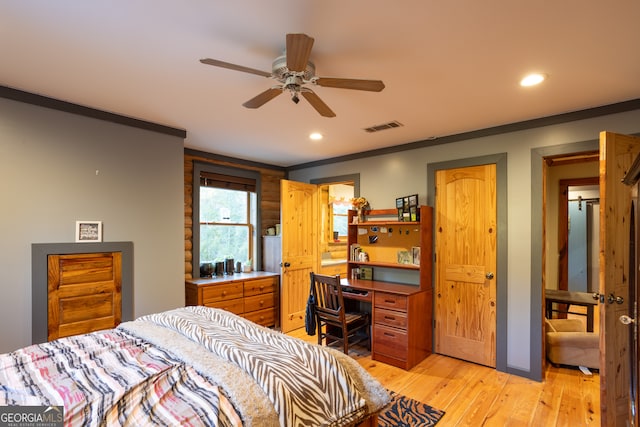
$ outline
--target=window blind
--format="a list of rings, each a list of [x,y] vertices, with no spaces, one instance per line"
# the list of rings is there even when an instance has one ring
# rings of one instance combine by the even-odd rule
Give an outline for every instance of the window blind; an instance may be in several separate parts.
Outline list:
[[[201,171],[200,178],[200,186],[211,187],[234,190],[252,192],[256,192],[256,179],[252,178],[241,177]]]

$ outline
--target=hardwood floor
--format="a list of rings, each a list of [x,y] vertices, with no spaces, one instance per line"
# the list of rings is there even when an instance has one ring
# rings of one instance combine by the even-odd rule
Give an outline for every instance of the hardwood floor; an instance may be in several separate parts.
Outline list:
[[[356,348],[351,354],[363,367],[389,389],[430,405],[446,412],[436,427],[455,426],[596,426],[600,425],[599,388],[599,377],[597,373],[587,376],[577,369],[548,366],[544,381],[537,382],[514,375],[499,372],[493,369],[437,354],[431,355],[408,372],[373,360],[365,349]],[[306,335],[304,328],[288,334],[315,343],[317,338]]]

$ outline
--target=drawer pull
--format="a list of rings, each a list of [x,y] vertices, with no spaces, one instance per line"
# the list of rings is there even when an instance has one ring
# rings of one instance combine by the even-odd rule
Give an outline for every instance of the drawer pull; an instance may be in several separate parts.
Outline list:
[[[393,300],[385,299],[385,302],[388,303],[395,304],[396,302],[396,300]]]
[[[393,316],[389,316],[386,315],[383,317],[387,320],[394,320],[397,319]]]
[[[385,332],[384,331],[384,335],[387,336],[391,337],[395,337],[395,335],[391,333]]]
[[[227,295],[227,292],[225,291],[223,291],[222,294],[223,297]]]
[[[260,300],[259,305],[262,306],[265,304],[264,300]]]
[[[265,287],[263,286],[261,286],[259,287],[260,291],[263,291]]]

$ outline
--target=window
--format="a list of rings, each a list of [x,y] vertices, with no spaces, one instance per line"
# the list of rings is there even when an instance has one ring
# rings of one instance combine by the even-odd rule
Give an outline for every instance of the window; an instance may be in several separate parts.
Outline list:
[[[221,261],[226,258],[231,258],[235,260],[244,262],[253,258],[253,244],[252,239],[254,227],[251,221],[252,206],[255,206],[256,194],[251,192],[216,188],[200,186],[200,256],[201,262],[210,262]]]
[[[199,263],[222,261],[229,257],[241,262],[253,261],[257,261],[259,250],[256,239],[258,226],[259,172],[249,171],[204,164],[194,164],[193,241],[193,277],[199,277]]]

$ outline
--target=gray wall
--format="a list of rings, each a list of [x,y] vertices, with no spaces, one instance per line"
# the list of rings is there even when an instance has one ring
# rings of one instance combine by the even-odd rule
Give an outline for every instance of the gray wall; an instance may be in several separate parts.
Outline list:
[[[393,208],[396,197],[417,193],[422,204],[427,200],[427,164],[507,152],[507,205],[508,249],[507,270],[508,295],[507,300],[507,370],[524,375],[531,373],[534,378],[538,376],[541,357],[540,351],[532,351],[540,347],[540,301],[532,301],[532,289],[542,285],[532,279],[532,255],[532,240],[542,237],[532,235],[532,222],[540,221],[541,211],[532,212],[532,182],[531,149],[542,147],[578,143],[597,140],[602,130],[628,134],[640,132],[640,110],[628,112],[485,137],[362,159],[354,160],[290,171],[288,179],[305,182],[322,177],[360,173],[360,195],[366,197],[374,209]]]
[[[2,202],[0,217],[0,353],[31,344],[31,243],[61,243],[74,242],[75,220],[103,220],[103,241],[133,241],[134,317],[184,305],[184,215],[183,138],[90,118],[0,98],[0,195]]]

